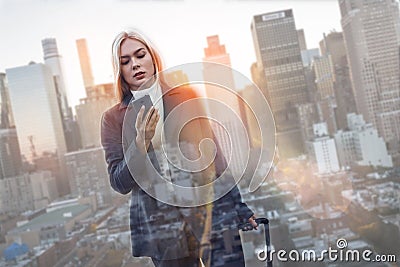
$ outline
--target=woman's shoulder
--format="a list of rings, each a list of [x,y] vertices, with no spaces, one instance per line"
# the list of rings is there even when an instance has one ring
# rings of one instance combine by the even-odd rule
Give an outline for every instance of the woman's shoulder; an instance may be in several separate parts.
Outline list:
[[[106,122],[117,122],[121,120],[123,120],[125,109],[123,108],[121,108],[121,103],[116,103],[118,104],[115,104],[103,112],[102,119],[103,123]]]
[[[106,116],[110,116],[114,114],[119,113],[119,111],[121,103],[118,103],[106,109],[103,113],[103,117]]]

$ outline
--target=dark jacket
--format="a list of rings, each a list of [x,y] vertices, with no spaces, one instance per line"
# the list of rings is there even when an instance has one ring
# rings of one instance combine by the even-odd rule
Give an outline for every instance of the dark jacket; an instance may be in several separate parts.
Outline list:
[[[206,212],[205,206],[190,208],[182,208],[162,203],[149,195],[136,183],[131,174],[130,168],[137,165],[142,175],[146,176],[145,161],[146,157],[136,150],[135,142],[136,132],[133,120],[131,125],[123,125],[125,115],[132,99],[132,94],[124,98],[122,102],[104,112],[101,124],[101,138],[103,147],[105,151],[105,158],[108,165],[108,171],[112,188],[122,194],[131,193],[130,214],[130,225],[133,256],[148,256],[158,259],[169,259],[185,257],[199,247],[194,248],[190,239],[196,239],[197,244],[204,241],[203,237]],[[221,221],[221,215],[225,216],[227,210],[235,215],[228,218],[234,226],[238,221],[245,221],[254,214],[242,201],[238,188],[234,186],[226,195],[214,202],[212,206],[213,222]],[[163,95],[164,111],[164,119],[174,107],[186,100],[197,97],[191,89],[181,88],[169,92]],[[218,151],[214,168],[216,168],[216,177],[224,170],[224,159]],[[148,156],[157,169],[157,160],[150,145]],[[122,135],[128,131],[122,127],[129,127],[128,132],[132,134]],[[203,129],[195,129],[198,133]],[[197,127],[204,128],[200,123]],[[134,113],[133,119],[137,119]],[[193,131],[187,135],[193,135]]]

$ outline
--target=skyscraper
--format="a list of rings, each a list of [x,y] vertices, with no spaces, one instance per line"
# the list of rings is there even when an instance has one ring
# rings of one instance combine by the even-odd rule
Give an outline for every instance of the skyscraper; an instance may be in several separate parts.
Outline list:
[[[334,69],[332,59],[330,54],[318,57],[314,57],[311,66],[313,73],[315,85],[315,92],[312,97],[316,104],[319,112],[320,120],[326,122],[329,135],[333,134],[337,129],[336,119],[335,116],[336,104],[334,92]]]
[[[21,152],[19,146],[17,134],[15,128],[9,128],[7,129],[0,129],[0,179],[7,177],[15,176],[21,173],[22,167]]]
[[[38,64],[31,62],[30,65],[6,69],[10,90],[10,99],[20,146],[22,152],[26,159],[31,160],[47,151],[52,153],[56,152],[60,160],[66,151],[66,146],[63,129],[61,116],[52,71],[48,66],[40,63]]]
[[[78,39],[76,42],[84,85],[85,87],[87,97],[80,99],[80,103],[76,107],[77,120],[80,132],[81,142],[83,148],[96,147],[100,146],[100,126],[101,116],[104,111],[115,103],[114,87],[112,83],[95,85],[92,73],[88,48],[87,50],[86,39]]]
[[[328,34],[323,33],[323,38],[319,43],[320,48],[321,52],[321,55],[324,56],[330,55],[334,66],[341,65],[339,66],[347,65],[347,55],[344,41],[343,32],[332,31]]]
[[[78,52],[82,75],[83,80],[87,96],[91,96],[91,91],[94,85],[94,80],[92,72],[89,54],[87,46],[86,39],[83,38],[81,39],[76,40],[76,44]]]
[[[63,129],[67,148],[67,151],[72,151],[76,150],[80,148],[80,141],[79,132],[76,121],[73,118],[72,111],[68,104],[67,93],[66,85],[64,77],[63,70],[62,58],[58,51],[56,39],[52,38],[47,38],[42,40],[42,45],[45,65],[50,68],[53,76],[59,109],[62,120]]]
[[[11,106],[9,96],[9,94],[6,81],[6,77],[5,73],[0,73],[0,128],[6,129],[11,127],[14,126],[13,115],[12,117]]]
[[[16,131],[14,125],[8,89],[6,83],[6,77],[5,73],[0,73],[0,179],[7,177],[15,176],[19,174],[22,169],[22,165],[21,154]]]
[[[358,112],[362,114],[365,120],[373,124],[388,145],[389,151],[394,155],[399,153],[400,129],[400,61],[399,53],[400,39],[400,22],[398,2],[393,0],[339,0],[341,20],[349,63],[354,93]]]
[[[205,57],[204,59],[211,62],[222,64],[227,66],[231,66],[231,62],[229,53],[226,52],[226,50],[225,45],[221,44],[220,45],[219,37],[218,35],[214,35],[212,36],[208,36],[207,39],[207,43],[208,47],[204,48]]]
[[[304,29],[301,29],[297,30],[297,32],[299,41],[300,49],[301,51],[306,50],[307,50],[307,48],[305,36]]]
[[[207,36],[207,43],[208,47],[204,48],[204,52],[205,56],[203,59],[204,61],[209,62],[221,64],[226,66],[231,67],[231,63],[230,56],[226,51],[225,45],[219,43],[219,35]],[[212,80],[216,80],[221,81],[222,85],[227,87],[232,90],[236,90],[233,76],[233,72],[227,72],[221,73],[221,69],[216,65],[207,65],[207,69],[204,70],[204,77],[206,81]],[[207,95],[214,98],[229,101],[229,105],[236,110],[238,110],[238,103],[237,99],[234,94],[230,93],[226,90],[217,86],[212,86],[207,84],[206,87]],[[216,76],[221,76],[222,73],[224,75],[223,79],[222,77],[214,78]]]
[[[76,111],[76,115],[79,126],[82,145],[83,148],[94,147],[100,146],[100,126],[101,116],[104,111],[108,108],[112,106],[115,102],[114,98],[102,92],[103,91],[108,92],[113,91],[113,83],[98,85],[92,87],[94,94],[89,97],[81,99],[79,105],[75,106]]]
[[[347,114],[356,113],[356,106],[353,93],[352,88],[344,40],[343,33],[339,32],[331,32],[327,35],[324,34],[324,38],[320,42],[320,48],[323,57],[330,57],[332,62],[333,71],[333,80],[334,94],[337,107],[335,113],[337,128],[340,129],[345,129],[347,126]]]
[[[252,21],[251,28],[258,66],[263,69],[266,80],[268,99],[275,119],[277,134],[277,142],[280,156],[287,157],[296,156],[302,153],[304,149],[301,137],[298,116],[296,109],[296,105],[308,102],[307,85],[301,55],[298,35],[292,10],[283,10],[275,12],[262,14],[254,16]]]
[[[49,67],[54,77],[55,87],[57,94],[57,100],[59,104],[62,114],[63,120],[67,118],[71,117],[71,112],[69,108],[67,96],[66,87],[63,71],[62,58],[58,51],[57,43],[55,38],[47,38],[42,40],[42,44],[44,60],[45,65]]]
[[[229,108],[229,111],[221,109],[215,105],[209,105],[209,112],[212,118],[218,118],[217,123],[211,122],[212,128],[220,143],[221,149],[225,156],[229,162],[230,154],[232,157],[230,163],[231,170],[234,175],[240,175],[244,169],[243,164],[245,160],[244,153],[247,139],[245,137],[240,124],[243,120],[241,114],[238,95],[234,81],[234,72],[227,67],[231,67],[230,55],[226,52],[225,45],[220,44],[219,35],[207,36],[207,41],[208,47],[204,48],[205,57],[202,59],[206,62],[218,63],[226,67],[222,67],[216,64],[206,64],[203,71],[204,81],[219,81],[220,85],[209,84],[205,84],[207,97],[217,101]],[[224,112],[223,118],[217,115]]]
[[[312,68],[314,72],[315,76],[315,80],[317,92],[317,99],[320,100],[330,97],[334,97],[334,84],[333,65],[332,60],[330,55],[320,57],[314,57],[312,64]]]

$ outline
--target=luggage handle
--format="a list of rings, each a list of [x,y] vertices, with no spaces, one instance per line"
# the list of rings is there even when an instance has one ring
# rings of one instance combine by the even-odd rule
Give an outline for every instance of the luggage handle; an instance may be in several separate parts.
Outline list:
[[[254,226],[249,222],[245,222],[247,223],[240,223],[238,224],[238,228],[243,231],[250,231],[254,229]],[[257,227],[260,224],[268,225],[269,224],[269,220],[266,218],[256,218],[255,221],[257,223]]]
[[[266,253],[265,258],[267,261],[266,267],[272,267],[272,259],[269,258],[270,254],[270,248],[271,244],[270,243],[269,224],[269,220],[266,218],[256,218],[255,221],[258,227],[260,224],[264,224],[264,237],[265,239],[266,251],[263,252]],[[247,223],[239,223],[238,225],[238,229],[244,232],[251,231],[255,229],[255,227],[249,222],[245,222]]]

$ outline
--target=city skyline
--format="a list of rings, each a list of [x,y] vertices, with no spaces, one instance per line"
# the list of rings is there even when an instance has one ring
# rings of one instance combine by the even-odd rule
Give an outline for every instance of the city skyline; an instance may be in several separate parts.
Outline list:
[[[304,29],[308,47],[318,47],[318,43],[323,37],[323,32],[327,33],[334,29],[341,32],[338,2],[333,0],[317,4],[313,1],[282,1],[278,3],[267,1],[230,1],[226,0],[214,1],[168,1],[163,3],[159,1],[134,1],[103,1],[101,5],[96,5],[96,13],[88,12],[83,20],[69,15],[77,9],[84,12],[90,9],[92,1],[80,2],[76,1],[51,3],[47,2],[37,5],[32,1],[24,1],[24,9],[17,8],[13,1],[4,0],[0,4],[0,23],[4,25],[10,20],[9,13],[19,17],[19,21],[8,28],[1,28],[2,36],[8,36],[0,46],[0,72],[4,72],[6,68],[11,68],[28,64],[32,60],[36,62],[43,62],[41,40],[47,38],[56,38],[64,66],[68,101],[72,107],[79,103],[79,99],[85,97],[85,91],[79,65],[79,59],[75,43],[77,39],[86,38],[96,84],[112,82],[112,69],[110,57],[111,43],[114,36],[122,29],[128,27],[135,27],[149,36],[159,49],[167,67],[202,60],[203,49],[206,45],[206,36],[218,34],[222,43],[226,45],[232,59],[232,67],[250,78],[250,65],[256,61],[250,30],[252,17],[258,14],[292,8],[298,29]],[[131,18],[121,14],[130,8],[137,9],[148,10],[158,19],[152,20],[141,11]],[[26,34],[19,34],[30,28],[36,29]],[[310,15],[309,11],[316,8],[320,11]],[[183,16],[171,16],[174,12]],[[208,14],[206,22],[203,15]],[[191,23],[181,23],[187,20]],[[29,9],[29,14],[24,13]],[[25,44],[29,44],[28,50]]]

